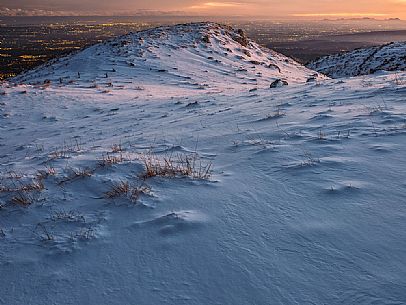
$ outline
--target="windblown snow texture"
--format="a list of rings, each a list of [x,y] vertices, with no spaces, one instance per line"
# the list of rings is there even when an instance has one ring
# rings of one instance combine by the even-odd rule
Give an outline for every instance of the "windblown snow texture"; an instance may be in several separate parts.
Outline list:
[[[277,53],[262,48],[247,39],[242,32],[210,23],[161,28],[128,35],[92,47],[28,72],[0,86],[0,304],[14,305],[75,304],[119,305],[194,304],[406,304],[406,183],[406,72],[384,73],[358,78],[333,80],[318,74]],[[289,85],[269,87],[277,78]]]

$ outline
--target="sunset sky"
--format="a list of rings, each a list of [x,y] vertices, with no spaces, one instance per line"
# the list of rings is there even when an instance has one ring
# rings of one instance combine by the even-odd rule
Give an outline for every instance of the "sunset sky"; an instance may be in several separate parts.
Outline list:
[[[0,0],[1,12],[9,12],[9,14],[29,14],[29,12],[42,12],[46,13],[59,12],[66,12],[72,14],[126,14],[135,13],[139,10],[148,10],[164,12],[180,12],[193,15],[225,15],[229,16],[236,15],[266,16],[327,17],[366,17],[387,18],[398,17],[406,20],[406,0],[315,0],[311,1],[305,0],[246,0],[224,1],[180,0],[107,0]]]

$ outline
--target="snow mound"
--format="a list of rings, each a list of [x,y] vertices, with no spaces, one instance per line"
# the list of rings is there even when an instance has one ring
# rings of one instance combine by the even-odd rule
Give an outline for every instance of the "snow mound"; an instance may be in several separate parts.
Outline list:
[[[354,50],[354,51],[322,57],[308,64],[307,67],[334,78],[372,74],[378,71],[401,71],[406,69],[406,42],[395,42],[386,45]]]
[[[288,83],[304,83],[309,79],[326,78],[312,71],[291,59],[278,53],[260,46],[246,37],[243,31],[213,23],[193,23],[166,27],[161,27],[122,36],[109,41],[92,46],[75,54],[59,59],[54,60],[45,65],[16,77],[12,80],[18,83],[41,84],[66,84],[111,90],[111,88],[130,88],[139,90],[152,89],[156,92],[175,87],[194,90],[214,90],[246,87],[251,88],[258,86],[267,87],[276,80],[282,79]],[[157,85],[161,90],[156,90]]]
[[[139,221],[135,223],[135,227],[142,227],[147,225],[158,226],[160,234],[167,235],[172,234],[181,233],[186,230],[194,229],[206,223],[209,218],[204,214],[199,211],[179,211],[177,212],[172,212],[155,218],[150,220],[144,221]]]

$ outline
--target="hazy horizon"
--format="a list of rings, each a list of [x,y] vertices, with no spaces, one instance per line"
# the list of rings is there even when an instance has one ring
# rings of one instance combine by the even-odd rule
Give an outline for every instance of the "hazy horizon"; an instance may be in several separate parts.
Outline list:
[[[135,2],[130,0],[117,0],[113,2],[104,0],[62,0],[58,1],[52,0],[3,0],[0,9],[0,16],[30,16],[34,15],[43,16],[57,15],[62,16],[96,16],[101,15],[106,16],[158,15],[218,16],[241,16],[257,18],[312,18],[316,19],[323,18],[351,18],[370,17],[382,19],[395,18],[406,19],[406,0],[378,0],[373,2],[364,0],[356,1],[345,0],[338,2],[327,0],[315,0],[310,3],[303,0],[290,0],[283,3],[273,0],[216,1],[182,0],[176,0],[169,2],[161,0],[150,1],[140,0]]]

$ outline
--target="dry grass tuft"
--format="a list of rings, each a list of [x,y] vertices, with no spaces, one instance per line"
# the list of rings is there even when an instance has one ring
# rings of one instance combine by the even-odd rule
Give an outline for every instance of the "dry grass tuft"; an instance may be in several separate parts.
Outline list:
[[[125,195],[129,192],[130,189],[129,184],[127,181],[121,181],[118,183],[113,185],[110,191],[106,192],[105,195],[106,197],[110,199],[119,197]]]
[[[189,154],[191,155],[180,154],[165,156],[161,157],[150,152],[150,153],[141,156],[141,160],[144,162],[145,170],[141,176],[144,179],[155,177],[190,177],[194,179],[208,179],[211,177],[212,169],[212,163],[210,162],[206,164],[199,160],[197,153]]]
[[[45,188],[42,177],[38,177],[31,182],[31,183],[23,185],[19,188],[20,191],[31,192],[36,191],[40,192],[41,191]]]
[[[105,167],[110,166],[121,163],[125,160],[124,159],[123,154],[121,153],[117,156],[115,156],[109,153],[102,155],[102,159],[100,161],[99,159],[99,164],[101,167]]]
[[[133,202],[137,202],[139,198],[143,195],[147,195],[151,193],[151,189],[150,187],[145,185],[143,185],[136,187],[132,187],[131,190],[130,194],[130,198]]]
[[[35,232],[36,231],[39,229],[42,234],[40,234],[41,239],[43,239],[45,241],[50,241],[54,240],[54,237],[48,230],[45,226],[44,224],[40,223],[39,222],[35,228]]]
[[[86,222],[86,221],[85,217],[81,214],[77,212],[73,211],[56,211],[58,212],[54,212],[50,218],[50,220],[55,221],[75,222]]]
[[[123,152],[124,150],[121,143],[117,144],[113,144],[111,148],[112,149],[112,153],[116,153]]]
[[[146,195],[151,193],[151,189],[148,185],[143,184],[139,186],[130,186],[129,182],[127,181],[121,181],[118,183],[113,185],[110,191],[109,191],[105,193],[105,197],[109,199],[112,199],[125,196],[131,200],[133,202],[137,202],[142,195]]]
[[[94,174],[95,170],[96,169],[86,168],[68,168],[68,169],[70,172],[68,176],[60,181],[58,184],[61,185],[65,183],[74,181],[79,179],[91,177]]]
[[[56,149],[49,154],[49,158],[50,160],[54,160],[63,158],[67,158],[72,154],[82,151],[82,145],[77,138],[69,142],[66,142],[60,147]]]
[[[303,155],[304,159],[301,164],[303,166],[313,166],[320,163],[321,162],[319,158],[314,157],[311,152],[305,151],[303,151]]]
[[[325,133],[321,130],[320,130],[318,134],[318,140],[319,140],[323,141],[327,139],[327,137]]]
[[[46,172],[48,176],[55,176],[57,174],[57,170],[53,167],[49,165],[47,165],[46,168]]]
[[[71,240],[74,241],[78,240],[87,241],[96,238],[96,233],[94,229],[90,227],[86,227],[88,228],[82,228],[77,232],[71,235]]]
[[[31,194],[22,192],[18,192],[18,194],[17,195],[12,197],[11,202],[18,205],[26,207],[27,206],[31,205],[35,200],[33,196]]]
[[[406,84],[406,81],[402,79],[401,78],[397,72],[396,71],[395,76],[394,83],[398,86],[402,86]]]
[[[38,172],[32,180],[28,182],[22,178],[25,176],[14,172],[10,172],[6,178],[7,183],[3,185],[0,185],[0,193],[9,193],[11,196],[11,202],[18,205],[23,206],[28,206],[35,202],[35,193],[41,193],[45,188],[44,181],[44,177],[42,173]]]

